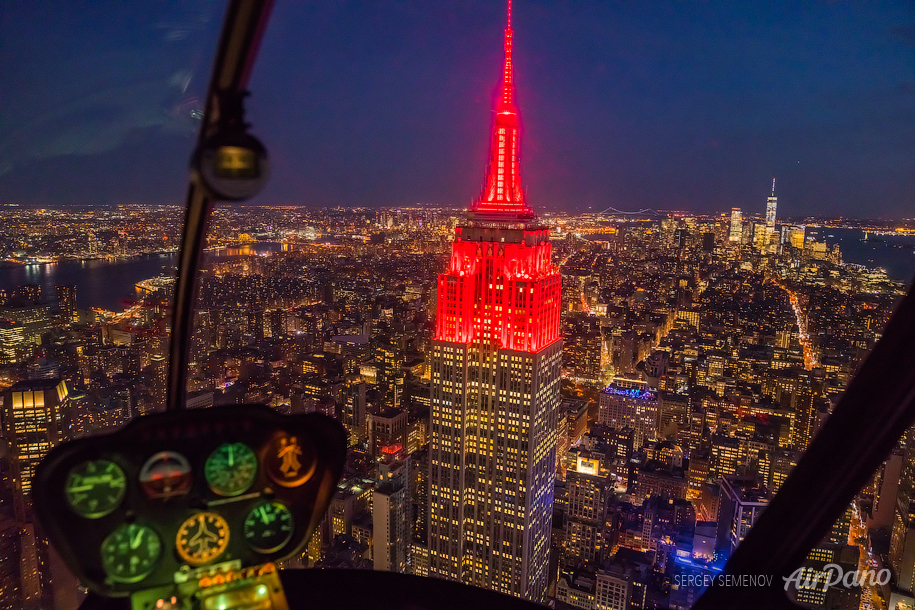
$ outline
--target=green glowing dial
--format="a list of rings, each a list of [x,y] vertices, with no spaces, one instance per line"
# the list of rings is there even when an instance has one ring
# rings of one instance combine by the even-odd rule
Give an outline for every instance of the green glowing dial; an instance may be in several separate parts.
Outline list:
[[[206,479],[211,489],[216,493],[223,496],[235,496],[243,493],[249,489],[255,480],[257,472],[257,458],[253,451],[246,445],[242,443],[225,443],[217,448],[207,459],[204,470]]]
[[[272,501],[266,501],[258,504],[249,512],[244,522],[244,536],[247,543],[255,550],[261,553],[268,554],[279,550],[288,543],[293,534],[294,524],[292,515],[288,508],[280,502]]]
[[[143,580],[153,571],[161,555],[161,540],[154,530],[146,526],[134,524],[123,524],[106,537],[101,546],[102,565],[109,578],[113,581],[124,583],[135,583]]]
[[[126,493],[126,477],[124,471],[116,464],[107,460],[95,460],[82,463],[71,469],[66,482],[65,491],[66,498],[70,506],[78,515],[90,519],[96,519],[108,515],[120,505]]]

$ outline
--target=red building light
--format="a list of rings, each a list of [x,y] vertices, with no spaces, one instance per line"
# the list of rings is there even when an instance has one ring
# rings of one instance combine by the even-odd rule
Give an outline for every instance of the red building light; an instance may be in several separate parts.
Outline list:
[[[514,243],[457,241],[453,245],[451,269],[439,276],[436,338],[447,341],[467,343],[477,340],[486,340],[508,349],[535,352],[559,338],[561,290],[561,278],[551,261],[551,245],[546,240],[534,246]]]
[[[381,450],[385,454],[396,454],[400,453],[403,449],[402,444],[398,443],[394,443],[390,445],[383,446]]]
[[[497,102],[490,147],[490,159],[481,196],[471,207],[471,211],[483,214],[511,215],[516,217],[533,218],[533,213],[524,200],[524,194],[520,184],[519,143],[519,121],[514,101],[512,53],[511,4],[509,0],[508,5],[508,20],[505,32],[505,55],[501,95]]]
[[[468,227],[459,227],[456,231],[449,269],[439,276],[436,339],[467,344],[477,340],[487,341],[507,349],[534,352],[559,339],[561,296],[561,277],[552,262],[548,231],[541,227],[509,231],[509,225],[534,220],[535,216],[525,202],[520,184],[519,131],[512,79],[511,1],[508,5],[508,25],[505,31],[505,59],[501,96],[497,102],[491,142],[490,158],[482,196],[470,207],[471,218],[495,224],[488,234]]]

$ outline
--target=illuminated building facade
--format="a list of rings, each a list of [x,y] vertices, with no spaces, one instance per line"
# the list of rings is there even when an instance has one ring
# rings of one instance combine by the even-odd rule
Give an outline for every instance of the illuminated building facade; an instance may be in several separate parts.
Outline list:
[[[574,468],[568,469],[566,481],[567,504],[565,528],[564,559],[570,563],[590,563],[600,560],[603,544],[603,529],[606,517],[607,503],[613,488],[609,477],[610,473],[604,454],[583,451],[577,452]]]
[[[639,570],[640,566],[634,565],[624,559],[616,559],[597,570],[594,610],[626,610],[630,608],[644,608],[647,592],[645,573]]]
[[[805,242],[805,226],[797,226],[790,229],[788,236],[791,246],[799,250],[803,250]]]
[[[62,320],[68,323],[73,322],[77,320],[77,312],[76,289],[76,285],[58,285],[56,288],[56,295],[58,312]]]
[[[771,498],[771,493],[755,476],[724,475],[719,480],[720,490],[717,521],[719,526],[718,537],[718,549],[729,555],[735,550],[767,506]]]
[[[40,284],[25,284],[20,286],[16,289],[15,296],[16,300],[24,304],[38,304],[41,299],[41,288]]]
[[[374,458],[381,456],[384,448],[393,445],[406,446],[408,421],[408,412],[390,407],[385,409],[378,413],[369,413],[366,417],[368,432],[368,442],[370,455]]]
[[[615,429],[630,427],[634,429],[634,443],[636,448],[642,447],[643,441],[652,439],[656,437],[658,417],[658,402],[657,393],[649,389],[647,384],[640,381],[625,379],[616,379],[602,391],[599,400],[599,408],[598,423],[607,425]]]
[[[740,208],[732,208],[730,217],[729,236],[729,243],[740,243],[742,236],[742,214]]]
[[[37,346],[41,341],[41,335],[49,329],[51,318],[50,305],[29,303],[21,305],[7,306],[0,309],[0,318],[7,318],[23,325],[24,340]]]
[[[0,364],[11,364],[16,362],[18,353],[23,348],[25,341],[25,328],[23,324],[6,318],[0,318]]]
[[[776,220],[777,202],[777,198],[775,195],[775,180],[773,177],[772,190],[771,195],[767,198],[765,224],[765,238],[763,246],[761,250],[766,253],[774,253],[777,248]]]
[[[773,179],[771,195],[767,198],[766,213],[766,225],[767,229],[770,234],[774,233],[775,229],[777,205],[777,198],[775,194],[775,179]]]
[[[745,439],[718,434],[714,434],[711,440],[711,460],[709,473],[712,479],[724,476],[736,474],[738,467],[745,462],[747,451],[747,443]]]
[[[857,608],[861,606],[861,586],[848,587],[843,582],[834,582],[837,569],[839,574],[853,573],[859,568],[860,552],[857,547],[841,543],[821,543],[810,550],[802,565],[799,581],[793,586],[787,587],[788,596],[803,607],[822,608]]]
[[[752,229],[752,243],[756,250],[763,254],[767,252],[769,244],[770,233],[768,227],[762,223],[751,224]]]
[[[562,346],[560,335],[561,277],[552,263],[548,230],[540,224],[526,203],[520,186],[518,144],[519,124],[513,98],[511,13],[509,4],[509,24],[505,31],[505,60],[501,92],[496,107],[487,175],[480,198],[471,206],[466,224],[456,228],[449,270],[439,276],[437,290],[437,327],[431,350],[431,427],[429,485],[429,575],[468,583],[540,602],[546,601]]]
[[[341,534],[351,535],[353,521],[361,514],[369,511],[371,504],[376,481],[360,477],[354,477],[344,480],[339,483],[329,506],[326,519],[329,531],[325,532],[325,537],[330,540]]]
[[[346,377],[345,384],[343,415],[343,423],[349,433],[349,442],[351,446],[358,443],[367,436],[366,391],[366,384],[361,375],[351,374]]]
[[[51,584],[52,568],[47,539],[35,524],[32,512],[32,482],[37,465],[53,447],[70,439],[72,408],[67,382],[58,378],[21,381],[8,388],[3,394],[2,431],[0,435],[8,444],[7,457],[13,495],[14,518],[19,528],[19,607],[25,610],[36,610],[54,606],[54,592]],[[54,576],[54,582],[64,589],[68,583],[66,579]]]
[[[910,596],[915,592],[915,428],[910,428],[905,438],[901,468],[891,531],[890,562],[897,579],[896,584],[898,589]]]
[[[772,463],[770,470],[770,480],[769,487],[773,494],[775,494],[796,466],[800,458],[801,453],[799,451],[777,448],[773,454]]]
[[[31,519],[31,483],[37,465],[54,446],[69,439],[71,419],[71,405],[67,383],[58,378],[21,381],[4,392],[3,437],[10,445],[9,457],[14,491],[14,504],[18,521],[27,521]]]
[[[600,320],[595,316],[580,314],[567,317],[563,334],[563,367],[569,376],[573,378],[591,382],[598,382],[601,378],[604,364],[603,338],[600,327]]]
[[[411,536],[410,457],[402,450],[395,447],[393,451],[387,451],[378,463],[378,481],[372,498],[373,534],[373,558],[375,570],[408,573]]]

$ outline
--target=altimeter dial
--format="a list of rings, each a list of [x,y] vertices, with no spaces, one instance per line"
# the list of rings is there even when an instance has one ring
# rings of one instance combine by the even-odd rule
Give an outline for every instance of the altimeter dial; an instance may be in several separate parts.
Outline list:
[[[112,581],[124,583],[134,583],[142,581],[153,571],[161,555],[161,542],[159,536],[152,528],[137,524],[123,524],[105,538],[101,546],[101,555],[103,568],[108,576]]]

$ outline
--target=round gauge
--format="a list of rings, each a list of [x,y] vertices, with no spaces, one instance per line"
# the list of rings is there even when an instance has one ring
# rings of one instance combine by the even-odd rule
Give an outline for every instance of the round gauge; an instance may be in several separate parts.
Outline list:
[[[247,515],[244,522],[244,536],[247,543],[256,551],[266,554],[277,552],[289,542],[293,534],[294,524],[292,514],[284,504],[274,501],[266,501],[258,504]]]
[[[105,538],[101,546],[101,555],[103,568],[112,581],[124,583],[136,583],[147,577],[154,569],[161,555],[161,540],[155,531],[149,527],[136,524],[123,524]]]
[[[268,474],[273,481],[284,487],[295,487],[304,483],[314,474],[316,466],[316,460],[310,442],[285,433],[278,433],[268,445],[265,460],[265,464]]]
[[[249,489],[255,480],[257,469],[257,458],[252,450],[246,445],[242,443],[226,443],[219,446],[207,459],[205,465],[205,477],[211,489],[216,493],[223,496],[235,496],[243,493]]]
[[[108,515],[120,505],[126,493],[126,477],[124,472],[116,463],[106,460],[94,460],[81,463],[69,471],[65,489],[66,498],[73,511],[84,518],[95,519]]]
[[[227,549],[229,538],[229,527],[225,519],[216,513],[208,512],[201,512],[185,520],[179,529],[176,538],[177,551],[183,560],[192,565],[202,565],[211,561],[221,555]]]
[[[184,456],[176,452],[170,451],[163,451],[155,454],[144,463],[139,475],[142,490],[150,498],[166,499],[176,496],[187,494],[191,487],[192,482],[190,464]]]

